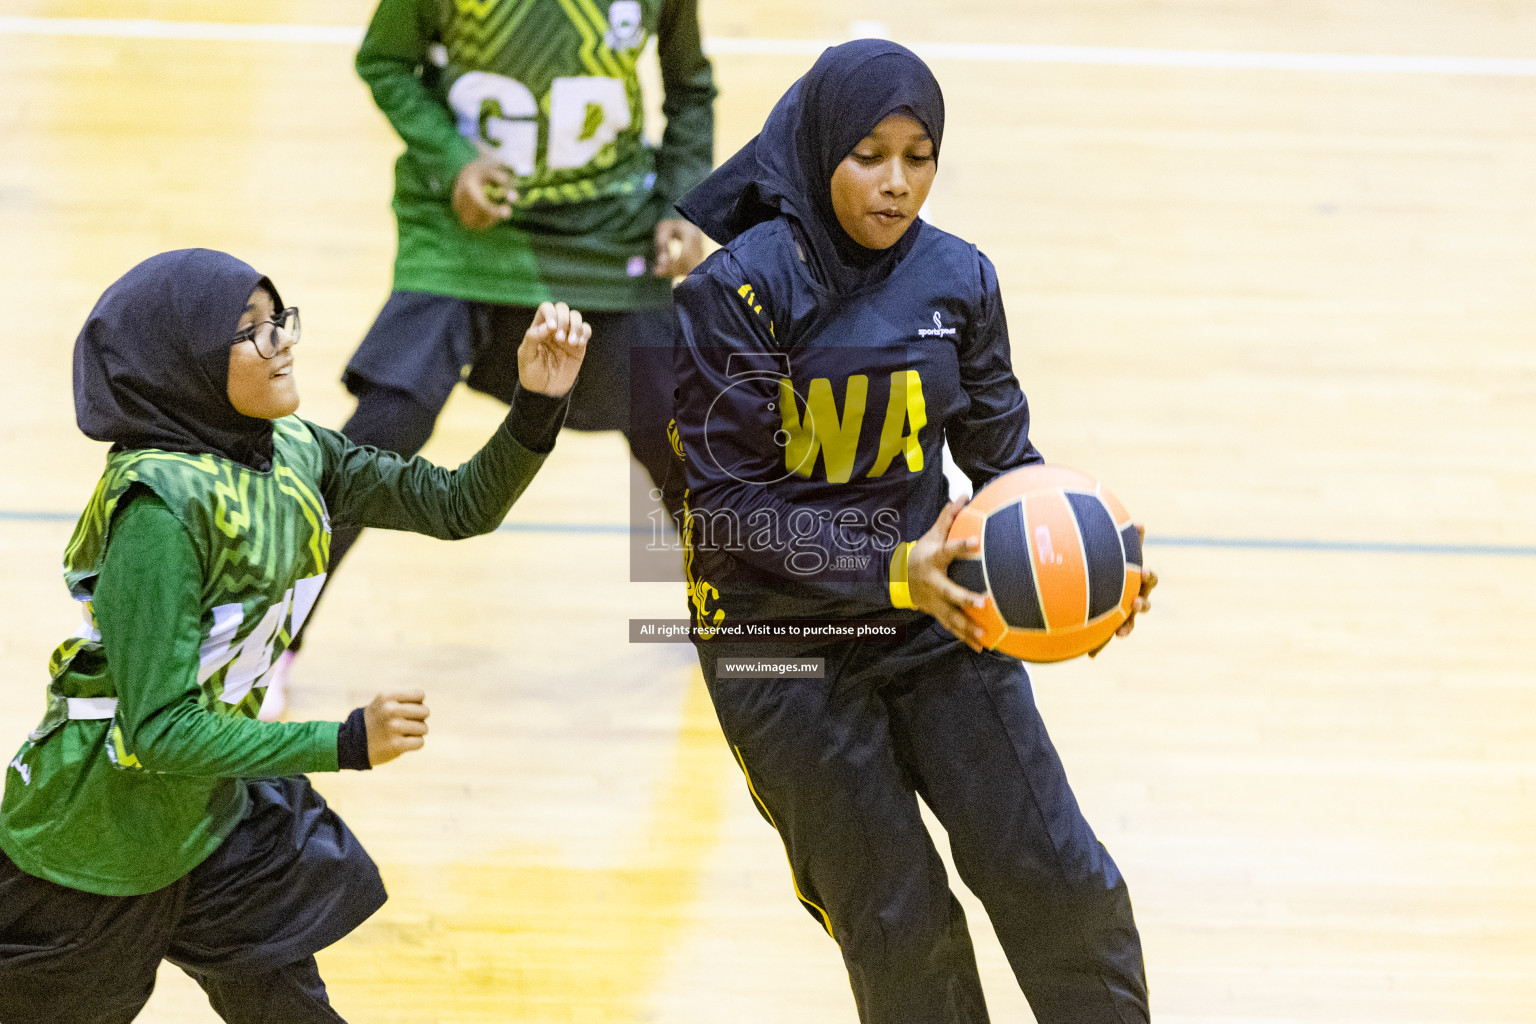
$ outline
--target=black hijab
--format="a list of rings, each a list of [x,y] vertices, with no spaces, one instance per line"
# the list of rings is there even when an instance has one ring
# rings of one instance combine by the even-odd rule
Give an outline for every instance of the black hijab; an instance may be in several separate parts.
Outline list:
[[[275,307],[282,307],[272,283],[249,265],[225,253],[202,249],[185,249],[159,254],[137,265],[106,290],[96,304],[76,340],[74,355],[74,392],[77,424],[89,438],[114,442],[114,449],[148,448],[219,455],[263,472],[270,468],[272,454],[272,421],[237,413],[227,396],[230,347],[252,291],[262,285],[271,292]]]
[[[792,218],[813,273],[829,290],[845,294],[885,278],[910,249],[921,226],[918,218],[891,249],[870,249],[856,243],[838,223],[831,201],[831,177],[838,164],[887,116],[902,112],[924,125],[937,157],[944,127],[944,107],[941,89],[928,67],[908,49],[890,41],[864,39],[828,48],[776,104],[760,133],[677,204],[680,212],[722,245],[758,223],[783,215]]]

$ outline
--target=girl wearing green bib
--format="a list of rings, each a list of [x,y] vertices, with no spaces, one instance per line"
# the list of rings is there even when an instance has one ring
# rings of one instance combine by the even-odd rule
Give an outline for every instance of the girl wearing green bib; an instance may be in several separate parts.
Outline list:
[[[428,712],[421,692],[381,694],[342,722],[271,723],[255,720],[272,664],[297,634],[326,577],[332,524],[403,529],[452,540],[494,530],[551,450],[591,332],[578,311],[541,305],[518,351],[521,385],[503,425],[472,460],[452,471],[362,446],[298,418],[292,359],[300,322],[267,278],[234,257],[206,250],[180,250],[147,259],[106,290],[75,342],[76,419],[88,437],[113,442],[105,471],[65,550],[64,580],[84,611],[84,624],[53,653],[45,714],[7,766],[0,815],[0,1020],[10,1024],[111,1024],[132,1021],[151,993],[159,960],[170,959],[200,983],[223,1020],[245,1024],[336,1021],[312,955],[353,929],[386,899],[377,869],[352,834],[303,777],[306,772],[370,768],[423,745]]]

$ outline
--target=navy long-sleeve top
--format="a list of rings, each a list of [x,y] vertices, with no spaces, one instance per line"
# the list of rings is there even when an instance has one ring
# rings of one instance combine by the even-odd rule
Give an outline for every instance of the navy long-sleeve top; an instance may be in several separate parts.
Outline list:
[[[884,281],[855,293],[832,294],[812,279],[790,223],[782,218],[754,226],[704,262],[673,292],[679,323],[676,424],[685,467],[688,514],[683,529],[691,605],[702,630],[759,619],[884,617],[911,605],[905,587],[909,545],[933,525],[949,495],[941,457],[946,437],[956,461],[978,489],[1004,471],[1043,460],[1030,441],[1028,404],[1012,369],[1008,334],[995,269],[973,244],[924,223],[912,249]]]

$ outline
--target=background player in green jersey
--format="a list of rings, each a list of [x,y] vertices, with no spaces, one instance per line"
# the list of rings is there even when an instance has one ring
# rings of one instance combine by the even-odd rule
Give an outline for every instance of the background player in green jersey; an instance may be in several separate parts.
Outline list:
[[[507,401],[516,385],[515,343],[534,306],[551,299],[582,307],[594,328],[593,348],[572,395],[566,427],[623,431],[634,454],[661,490],[673,457],[667,435],[673,392],[671,278],[688,273],[703,255],[698,228],[677,216],[672,204],[707,175],[712,165],[714,84],[711,65],[702,53],[695,0],[381,0],[357,56],[358,72],[407,148],[396,164],[394,206],[399,235],[392,294],[346,369],[343,381],[359,402],[342,432],[353,441],[408,455],[420,451],[457,382]],[[657,41],[667,123],[659,149],[645,145],[638,59],[652,36]],[[280,716],[290,654],[282,662],[262,717]],[[357,533],[338,528],[333,544],[333,566],[345,555]]]
[[[131,270],[101,297],[76,341],[74,374],[77,421],[89,437],[113,442],[104,473],[65,550],[65,581],[85,610],[85,624],[52,655],[46,713],[7,767],[0,813],[0,1020],[7,1024],[116,1024],[133,1020],[151,994],[160,960],[170,959],[200,983],[223,1020],[245,1024],[337,1022],[312,954],[348,933],[385,901],[375,864],[301,773],[369,768],[422,746],[428,712],[421,692],[382,694],[342,722],[269,723],[254,720],[273,666],[313,606],[329,562],[332,523],[410,530],[448,539],[494,530],[552,448],[590,333],[580,314],[561,304],[541,304],[517,351],[521,379],[505,422],[475,457],[454,471],[366,447],[298,418],[292,358],[300,321],[265,277],[231,255],[184,249],[154,257]]]

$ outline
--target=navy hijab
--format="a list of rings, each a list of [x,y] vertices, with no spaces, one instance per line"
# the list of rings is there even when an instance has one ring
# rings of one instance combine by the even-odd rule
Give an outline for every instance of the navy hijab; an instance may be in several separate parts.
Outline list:
[[[831,201],[831,177],[837,166],[885,117],[899,113],[912,117],[925,127],[937,157],[944,127],[944,107],[941,89],[928,67],[907,48],[885,40],[864,39],[828,48],[776,104],[760,133],[677,204],[679,211],[722,245],[754,225],[784,215],[792,219],[806,259],[817,279],[832,292],[848,293],[883,280],[912,247],[921,225],[917,218],[896,244],[883,251],[857,244],[838,223]]]
[[[282,308],[275,289],[265,276],[231,255],[206,249],[186,249],[159,254],[137,265],[107,289],[96,304],[76,340],[74,352],[74,393],[77,423],[87,437],[114,443],[114,450],[148,448],[197,454],[210,452],[260,471],[270,469],[273,446],[271,421],[238,413],[226,396],[231,345],[251,292],[261,285],[271,292],[276,307]]]

